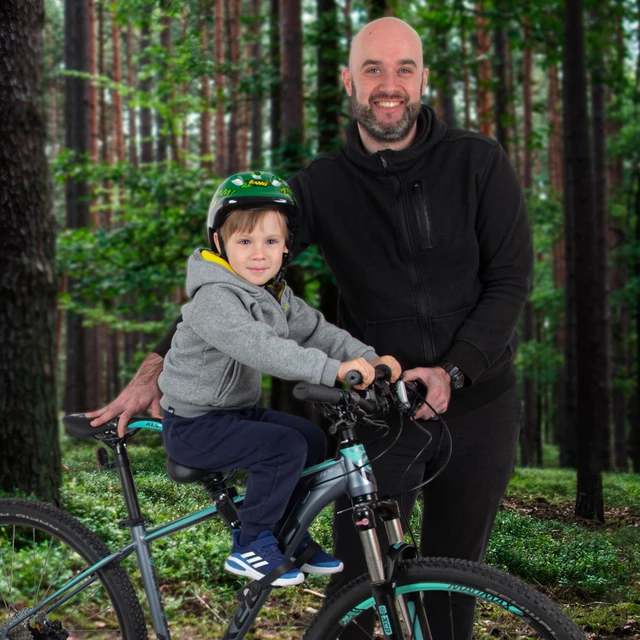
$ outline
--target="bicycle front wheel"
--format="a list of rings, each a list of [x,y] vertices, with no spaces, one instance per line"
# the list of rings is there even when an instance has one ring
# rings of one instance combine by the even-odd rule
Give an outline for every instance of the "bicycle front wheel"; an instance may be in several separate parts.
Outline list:
[[[147,638],[144,616],[134,589],[125,571],[119,566],[108,565],[79,583],[69,591],[54,598],[39,614],[33,615],[4,635],[3,628],[27,610],[53,595],[64,585],[109,554],[109,550],[95,534],[78,521],[50,505],[31,500],[8,499],[0,501],[0,637],[10,640],[25,640],[31,638],[65,638],[65,631],[72,640],[80,638],[142,640]]]
[[[584,636],[577,626],[548,598],[523,582],[503,572],[476,563],[454,559],[429,558],[412,560],[399,564],[396,583],[396,606],[402,629],[401,639],[467,640],[471,638],[501,638],[505,639],[538,638],[549,640],[584,640]],[[377,640],[385,636],[378,618],[374,617],[375,605],[368,576],[362,576],[347,585],[324,604],[304,636],[304,640],[366,639]]]

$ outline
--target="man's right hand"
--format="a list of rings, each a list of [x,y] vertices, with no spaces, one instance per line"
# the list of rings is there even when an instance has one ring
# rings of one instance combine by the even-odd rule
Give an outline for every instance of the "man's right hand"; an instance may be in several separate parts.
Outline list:
[[[163,358],[157,354],[151,353],[143,362],[135,376],[115,400],[103,408],[84,414],[89,418],[94,418],[90,426],[97,427],[120,415],[117,431],[120,437],[124,437],[126,426],[131,418],[140,413],[149,409],[153,417],[162,419],[162,409],[159,402],[162,395],[157,382],[163,366]]]

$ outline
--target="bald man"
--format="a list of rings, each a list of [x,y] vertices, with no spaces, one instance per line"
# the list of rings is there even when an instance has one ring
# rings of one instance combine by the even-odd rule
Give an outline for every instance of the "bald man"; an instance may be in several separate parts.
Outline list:
[[[406,380],[419,380],[428,387],[427,401],[448,422],[454,450],[448,465],[423,491],[422,555],[482,560],[497,510],[513,468],[521,412],[512,362],[516,348],[515,326],[529,290],[532,250],[523,196],[507,156],[496,141],[472,132],[450,129],[420,102],[428,81],[419,35],[405,22],[389,17],[367,24],[354,38],[348,66],[341,75],[356,118],[348,127],[345,148],[314,160],[290,180],[301,209],[302,221],[297,250],[318,243],[340,289],[340,323],[355,336],[382,353],[393,354],[403,366]],[[402,494],[404,512],[410,514],[419,488],[442,463],[448,444],[439,422],[424,422],[430,435],[413,423],[394,426],[390,436],[366,445],[379,485],[379,496]],[[111,405],[94,413],[96,426],[119,414],[125,419],[158,401],[157,378],[173,332],[168,333],[129,386]],[[335,517],[335,554],[345,562],[345,571],[333,578],[330,593],[367,569],[349,510]],[[435,638],[461,638],[469,637],[473,608],[473,599],[457,596],[451,625],[448,602],[434,609],[429,621]],[[364,629],[346,629],[342,639],[371,638]],[[433,412],[425,403],[417,417],[431,419]],[[365,428],[360,434],[366,442],[371,429]],[[337,513],[350,505],[338,504]]]

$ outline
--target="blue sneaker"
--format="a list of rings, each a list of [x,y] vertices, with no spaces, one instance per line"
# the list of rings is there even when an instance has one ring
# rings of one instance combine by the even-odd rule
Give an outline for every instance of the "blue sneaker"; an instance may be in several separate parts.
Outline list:
[[[327,553],[323,549],[319,549],[299,568],[304,572],[314,574],[319,574],[324,575],[337,573],[342,571],[344,567],[343,562]],[[309,533],[306,531],[294,554],[294,558],[299,557],[302,553],[313,541]]]
[[[225,567],[229,572],[259,580],[287,560],[279,550],[277,541],[270,531],[266,530],[260,533],[257,539],[243,547],[238,544],[240,529],[235,529],[232,534],[233,545],[232,550],[225,563]],[[292,586],[302,583],[305,579],[305,575],[295,567],[272,582],[272,586]]]

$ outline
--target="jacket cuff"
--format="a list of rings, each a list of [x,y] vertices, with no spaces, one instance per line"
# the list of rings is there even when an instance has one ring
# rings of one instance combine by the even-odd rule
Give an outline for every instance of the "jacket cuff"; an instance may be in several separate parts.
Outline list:
[[[367,362],[371,362],[371,361],[376,359],[379,357],[375,351],[371,348],[368,349],[368,350],[363,353],[361,357],[363,357]]]
[[[331,358],[327,358],[321,376],[319,383],[329,387],[331,387],[335,384],[339,370],[340,365],[340,361]]]
[[[470,343],[463,341],[457,341],[442,359],[451,363],[459,367],[464,374],[468,385],[472,385],[488,367],[487,361],[483,353]]]

